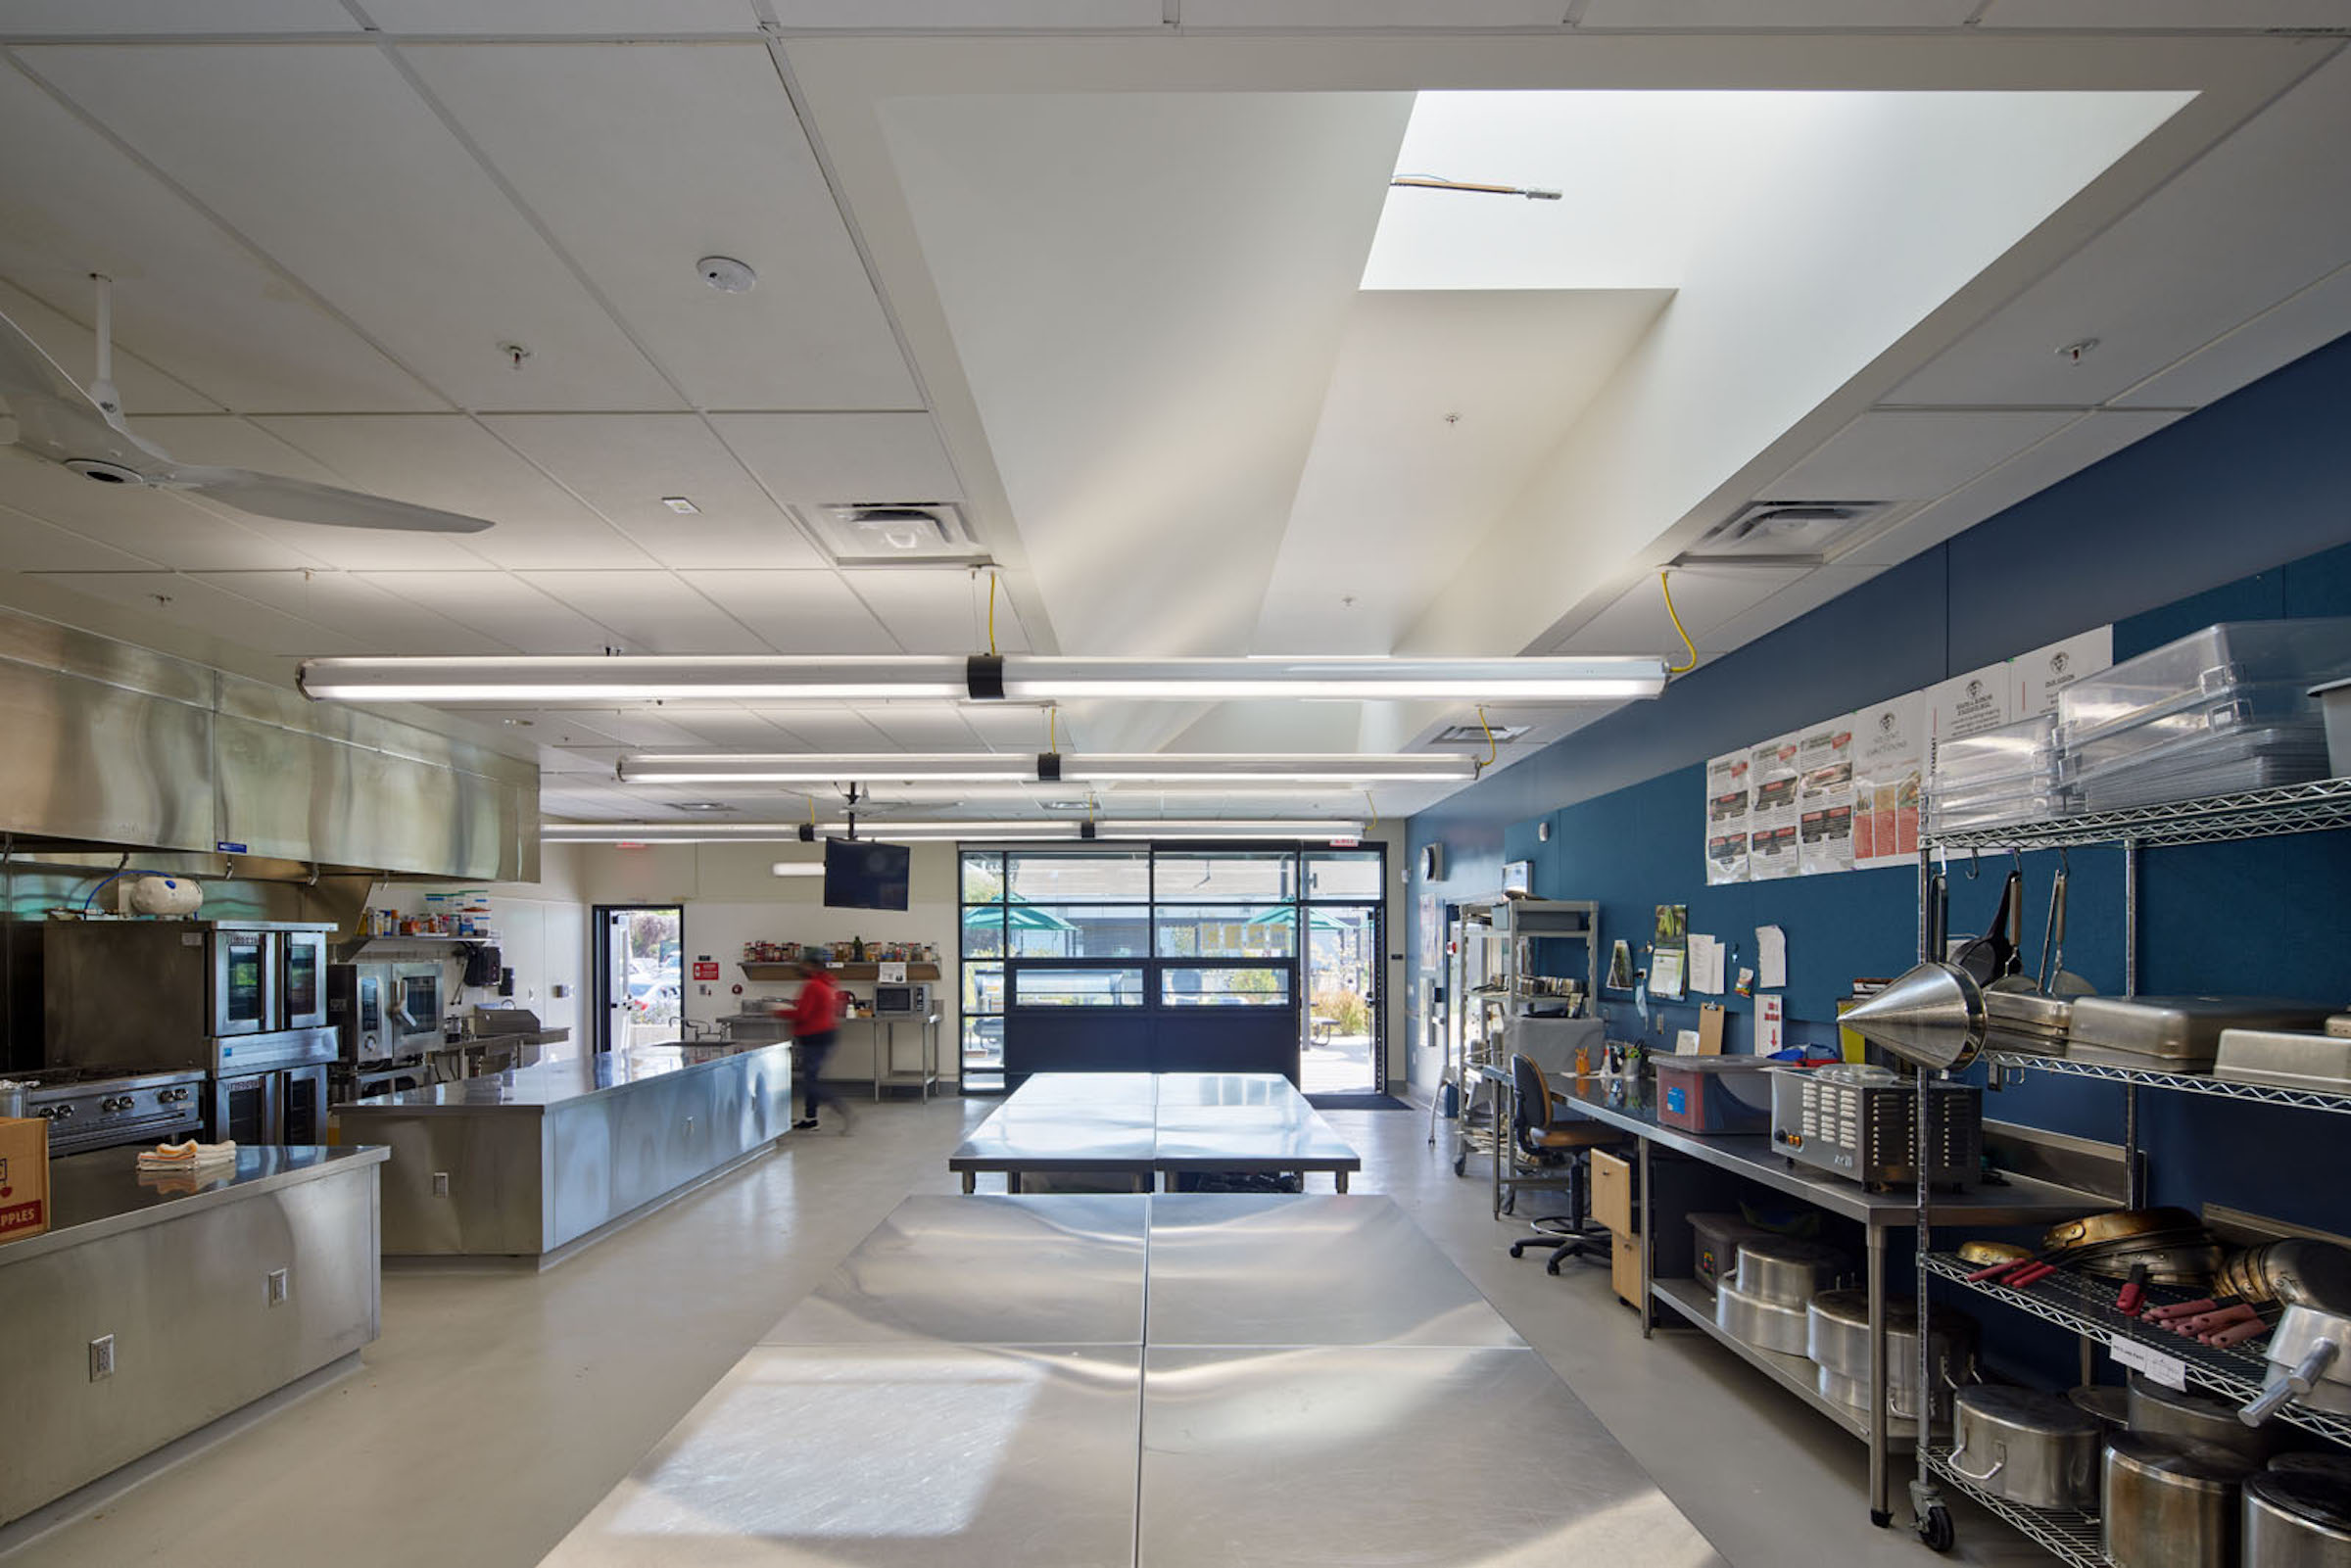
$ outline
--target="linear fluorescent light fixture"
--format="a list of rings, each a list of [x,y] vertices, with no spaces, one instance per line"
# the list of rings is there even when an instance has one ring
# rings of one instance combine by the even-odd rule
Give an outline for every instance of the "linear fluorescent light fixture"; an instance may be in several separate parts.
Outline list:
[[[936,781],[960,783],[1055,782],[1114,784],[1150,783],[1241,784],[1271,784],[1465,783],[1476,777],[1476,759],[1464,755],[1231,754],[885,754],[668,753],[627,756],[617,765],[620,780],[634,784],[804,784]]]
[[[1091,839],[1289,839],[1318,840],[1361,837],[1361,822],[1202,819],[954,821],[903,822],[884,819],[858,822],[855,832],[860,838],[884,842],[917,839],[1033,839],[1076,843]],[[551,823],[541,825],[542,842],[640,844],[792,840],[809,825],[797,822],[735,823],[682,822]],[[813,826],[817,836],[840,837],[849,834],[847,822],[821,822]]]
[[[1357,658],[1084,658],[1049,655],[970,656],[878,655],[857,657],[619,655],[512,657],[467,656],[312,658],[302,662],[297,684],[313,700],[554,706],[661,701],[933,700],[1011,701],[1337,698],[1494,701],[1585,701],[1655,697],[1666,684],[1663,662],[1655,657]]]

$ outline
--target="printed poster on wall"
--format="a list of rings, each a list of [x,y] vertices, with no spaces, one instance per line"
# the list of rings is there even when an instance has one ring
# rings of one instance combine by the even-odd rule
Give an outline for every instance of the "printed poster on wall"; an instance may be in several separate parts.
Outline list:
[[[1924,692],[1912,692],[1857,712],[1853,717],[1854,784],[1853,868],[1871,869],[1914,862],[1919,840],[1920,805],[1928,748],[1928,706]]]
[[[1926,689],[1932,718],[1932,737],[1938,743],[1980,734],[2010,722],[2015,683],[2007,665],[2003,662],[1956,677]]]
[[[2059,690],[2079,679],[2101,672],[2112,666],[2112,625],[2108,625],[2047,645],[2009,661],[2012,674],[2011,719],[2021,720],[2057,711]]]
[[[1750,749],[1750,809],[1748,866],[1749,880],[1776,879],[1799,875],[1801,869],[1798,801],[1800,777],[1798,766],[1799,735],[1793,733]]]
[[[1709,760],[1705,774],[1705,828],[1706,882],[1711,886],[1748,880],[1749,789],[1750,752],[1743,750]]]
[[[1852,870],[1853,762],[1853,733],[1850,714],[1842,716],[1801,733],[1798,742],[1799,867],[1804,876]]]

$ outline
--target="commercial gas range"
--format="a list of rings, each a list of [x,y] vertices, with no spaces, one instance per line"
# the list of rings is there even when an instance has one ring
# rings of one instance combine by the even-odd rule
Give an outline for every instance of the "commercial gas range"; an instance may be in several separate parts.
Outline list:
[[[206,1107],[206,1073],[200,1069],[129,1071],[101,1068],[64,1067],[23,1074],[21,1080],[34,1085],[25,1094],[25,1114],[49,1121],[49,1150],[52,1158],[124,1145],[180,1141],[201,1134]]]

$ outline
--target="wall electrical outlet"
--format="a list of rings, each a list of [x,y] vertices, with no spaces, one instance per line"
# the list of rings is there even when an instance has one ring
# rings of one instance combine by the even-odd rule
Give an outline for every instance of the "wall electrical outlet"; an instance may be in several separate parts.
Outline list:
[[[289,1293],[289,1269],[281,1267],[268,1272],[265,1278],[265,1305],[271,1307],[282,1305],[287,1301]]]
[[[113,1377],[115,1370],[115,1336],[109,1334],[88,1341],[88,1373],[90,1381],[94,1382]]]

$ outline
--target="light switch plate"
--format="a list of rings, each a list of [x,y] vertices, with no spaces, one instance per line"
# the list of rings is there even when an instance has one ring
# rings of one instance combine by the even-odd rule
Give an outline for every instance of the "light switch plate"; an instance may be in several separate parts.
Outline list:
[[[90,1381],[96,1382],[112,1377],[115,1371],[115,1336],[108,1334],[88,1341],[88,1373]]]
[[[450,1193],[450,1177],[447,1171],[434,1171],[432,1175],[432,1196],[446,1198]]]
[[[268,1272],[265,1278],[265,1306],[274,1307],[285,1303],[289,1294],[289,1269],[281,1267]]]

